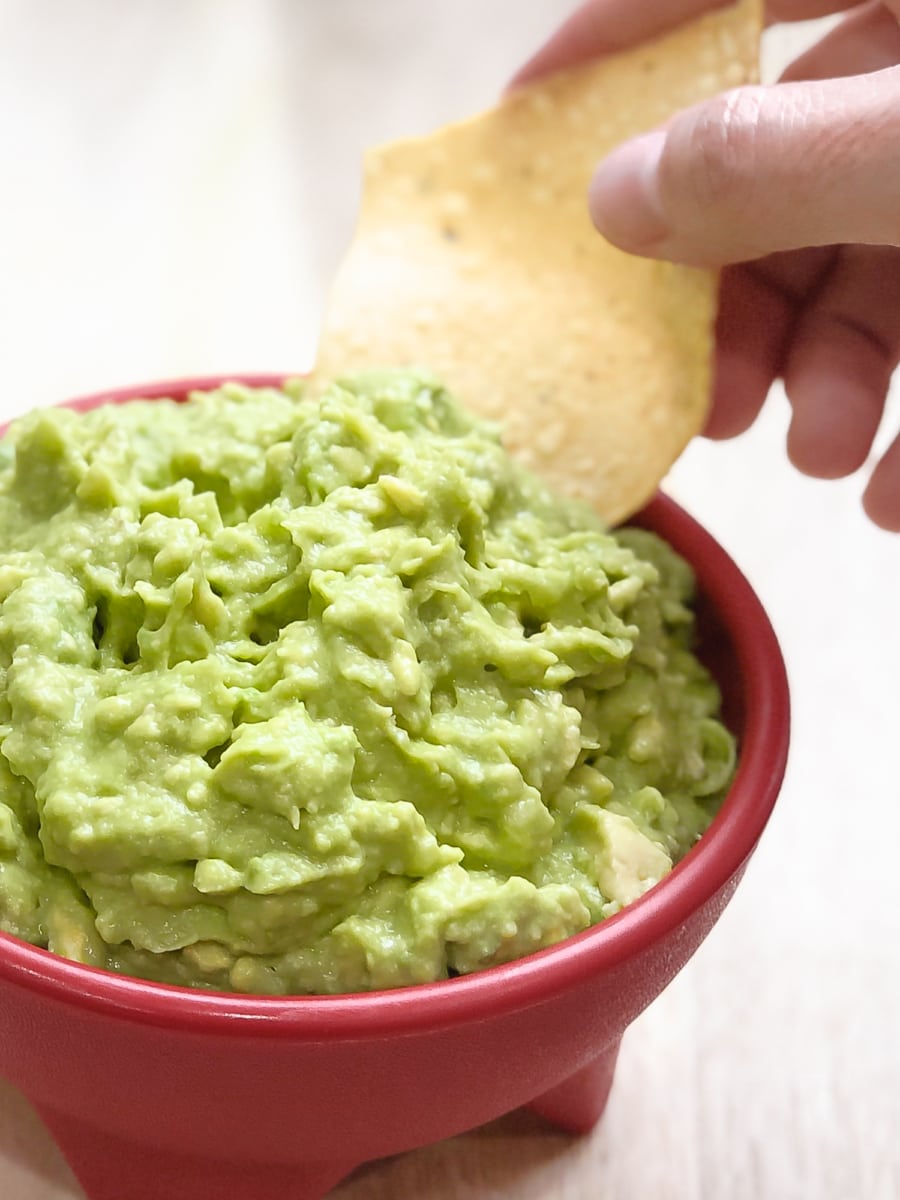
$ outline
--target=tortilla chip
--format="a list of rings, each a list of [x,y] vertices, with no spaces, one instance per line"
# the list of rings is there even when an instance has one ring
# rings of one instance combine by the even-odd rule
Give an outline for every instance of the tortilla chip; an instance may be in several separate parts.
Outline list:
[[[425,138],[394,143],[368,152],[360,223],[330,298],[314,376],[323,380],[368,367],[419,366],[431,370],[469,409],[500,423],[505,446],[563,492],[587,499],[612,524],[644,504],[688,441],[703,427],[709,397],[716,282],[713,273],[627,256],[595,233],[587,213],[586,190],[597,161],[622,140],[665,122],[675,111],[755,77],[761,27],[759,0],[743,0],[637,49],[555,74],[508,96],[496,109]]]

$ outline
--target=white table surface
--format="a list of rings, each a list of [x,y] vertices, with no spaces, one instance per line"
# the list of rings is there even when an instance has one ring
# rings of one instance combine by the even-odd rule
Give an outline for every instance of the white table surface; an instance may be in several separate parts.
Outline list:
[[[786,403],[776,395],[753,432],[728,445],[695,444],[676,467],[668,486],[727,546],[756,585],[783,642],[793,689],[795,728],[788,779],[774,818],[735,901],[694,960],[627,1035],[608,1114],[593,1136],[571,1140],[518,1113],[477,1132],[361,1170],[335,1192],[341,1200],[472,1197],[578,1200],[893,1200],[900,1195],[900,758],[897,697],[900,686],[900,540],[870,528],[859,511],[860,478],[829,485],[799,478],[783,456]],[[353,224],[360,148],[374,139],[428,127],[488,103],[505,77],[570,6],[567,0],[181,0],[0,0],[0,414],[5,417],[39,404],[113,385],[194,373],[301,369],[310,361],[324,288]],[[81,1193],[24,1099],[0,1081],[0,1197],[11,1200],[72,1200]],[[777,34],[768,49],[769,70],[789,52],[789,40]]]

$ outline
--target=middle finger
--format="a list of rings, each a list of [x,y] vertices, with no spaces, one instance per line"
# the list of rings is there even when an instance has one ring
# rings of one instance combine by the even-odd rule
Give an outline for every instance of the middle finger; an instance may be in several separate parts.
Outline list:
[[[900,249],[891,247],[844,246],[825,282],[803,312],[793,332],[784,370],[785,386],[794,414],[788,441],[789,454],[797,467],[810,474],[831,478],[848,474],[859,468],[866,459],[879,424],[893,371],[900,357]]]

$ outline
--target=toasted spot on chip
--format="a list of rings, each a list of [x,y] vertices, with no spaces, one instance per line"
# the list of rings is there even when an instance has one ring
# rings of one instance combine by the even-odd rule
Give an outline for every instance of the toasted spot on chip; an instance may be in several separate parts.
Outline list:
[[[633,513],[650,497],[673,462],[704,423],[709,396],[717,281],[712,273],[626,255],[593,231],[587,209],[586,190],[597,161],[623,140],[663,123],[673,112],[756,76],[761,19],[759,0],[742,0],[641,47],[553,75],[511,94],[496,109],[428,136],[375,148],[366,157],[363,200],[357,232],[331,293],[314,376],[324,380],[366,367],[423,366],[438,376],[469,409],[500,422],[505,444],[560,490],[591,502],[611,524]]]

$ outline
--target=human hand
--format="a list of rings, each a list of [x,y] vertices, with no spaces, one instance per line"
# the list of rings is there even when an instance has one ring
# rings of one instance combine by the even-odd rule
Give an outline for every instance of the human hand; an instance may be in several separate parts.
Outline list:
[[[740,88],[677,115],[667,126],[621,146],[599,166],[588,198],[594,223],[607,238],[629,252],[722,269],[714,394],[707,435],[717,439],[741,434],[756,418],[773,382],[782,377],[793,410],[787,452],[798,469],[821,478],[838,478],[864,465],[882,418],[889,385],[900,351],[900,0],[849,5],[841,0],[769,0],[769,20],[803,19],[851,9],[836,28],[788,68],[778,86]],[[515,84],[593,56],[616,51],[726,2],[721,0],[588,0],[520,72]],[[900,531],[900,435],[873,469],[862,501],[869,516],[885,529]]]

